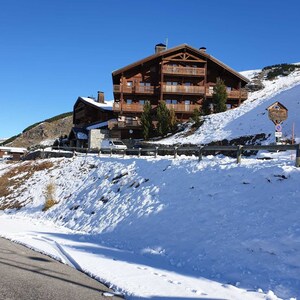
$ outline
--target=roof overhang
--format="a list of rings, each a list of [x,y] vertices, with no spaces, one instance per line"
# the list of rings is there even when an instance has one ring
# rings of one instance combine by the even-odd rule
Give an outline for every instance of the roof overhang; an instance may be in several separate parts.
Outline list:
[[[248,83],[251,81],[242,75],[217,59],[205,52],[197,49],[186,44],[182,44],[182,45],[177,46],[161,52],[154,54],[143,59],[135,62],[117,70],[112,73],[112,77],[119,75],[133,68],[137,67],[146,63],[150,61],[158,58],[162,59],[167,56],[179,50],[188,50],[192,52],[198,56],[198,57],[203,58],[206,60],[210,60],[226,70],[241,79],[242,82]]]

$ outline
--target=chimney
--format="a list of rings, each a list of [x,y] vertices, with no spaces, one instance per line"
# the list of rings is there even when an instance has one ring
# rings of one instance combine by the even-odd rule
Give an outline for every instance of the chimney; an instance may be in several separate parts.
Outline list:
[[[104,103],[104,92],[100,91],[98,91],[98,93],[97,102],[102,103]]]
[[[166,50],[166,45],[161,43],[156,45],[155,46],[155,54],[159,53]]]
[[[201,47],[199,48],[200,52],[204,52],[205,54],[206,50],[206,47]]]

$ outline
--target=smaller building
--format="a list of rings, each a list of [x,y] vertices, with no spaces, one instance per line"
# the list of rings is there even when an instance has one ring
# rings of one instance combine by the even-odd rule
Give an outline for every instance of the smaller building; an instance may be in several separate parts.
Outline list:
[[[89,97],[78,97],[78,98],[74,105],[73,114],[73,127],[69,136],[70,144],[71,147],[86,148],[99,148],[100,144],[100,140],[108,135],[108,121],[114,118],[114,114],[112,110],[112,102],[104,102],[104,93],[99,91],[97,99]]]
[[[21,159],[21,158],[27,151],[28,150],[24,148],[10,147],[6,147],[2,146],[1,148],[0,146],[0,159],[7,159],[16,161]]]

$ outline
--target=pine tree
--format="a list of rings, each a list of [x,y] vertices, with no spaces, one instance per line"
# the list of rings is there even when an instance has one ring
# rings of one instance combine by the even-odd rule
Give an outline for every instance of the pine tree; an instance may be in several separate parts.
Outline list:
[[[160,102],[157,108],[157,118],[158,122],[157,127],[158,133],[163,136],[165,136],[170,130],[170,112],[167,107],[165,103],[166,102]]]
[[[226,87],[224,83],[224,81],[219,78],[217,78],[216,85],[214,86],[213,93],[213,97],[212,99],[214,107],[214,112],[219,113],[219,112],[223,112],[227,110],[226,104],[227,98],[227,94]]]
[[[150,102],[147,101],[144,105],[143,110],[143,112],[141,116],[141,121],[143,136],[145,140],[148,140],[151,135],[153,130],[152,117],[151,110],[151,106]]]
[[[170,127],[171,131],[175,131],[176,129],[177,121],[176,114],[174,108],[172,108],[169,110],[170,118]]]
[[[191,117],[192,121],[194,121],[193,127],[194,127],[198,128],[200,125],[200,119],[201,113],[199,109],[195,109],[194,108],[193,113]]]

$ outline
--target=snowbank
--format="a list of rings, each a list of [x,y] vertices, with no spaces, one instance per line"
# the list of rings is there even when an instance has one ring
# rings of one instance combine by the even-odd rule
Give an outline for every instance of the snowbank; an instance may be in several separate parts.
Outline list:
[[[126,293],[131,300],[137,297],[153,297],[157,299],[180,297],[199,297],[203,299],[217,297],[232,299],[274,299],[256,291],[262,290],[266,293],[271,290],[278,296],[286,299],[300,295],[300,243],[298,210],[300,170],[294,167],[293,153],[274,154],[263,154],[272,160],[258,160],[254,157],[243,159],[242,164],[237,166],[234,159],[223,157],[206,157],[200,164],[196,158],[156,159],[111,158],[91,156],[72,159],[52,160],[56,167],[38,172],[28,180],[22,194],[16,189],[20,201],[28,204],[20,211],[10,211],[10,216],[20,224],[26,223],[25,219],[48,221],[72,231],[60,233],[50,225],[45,238],[62,245],[80,267],[112,284],[118,290]],[[29,244],[34,240],[45,239],[44,229],[30,229],[31,233],[13,235],[7,222],[7,217],[0,216],[1,234]],[[56,186],[55,198],[60,202],[47,212],[42,212],[45,199],[45,190],[50,181]]]

